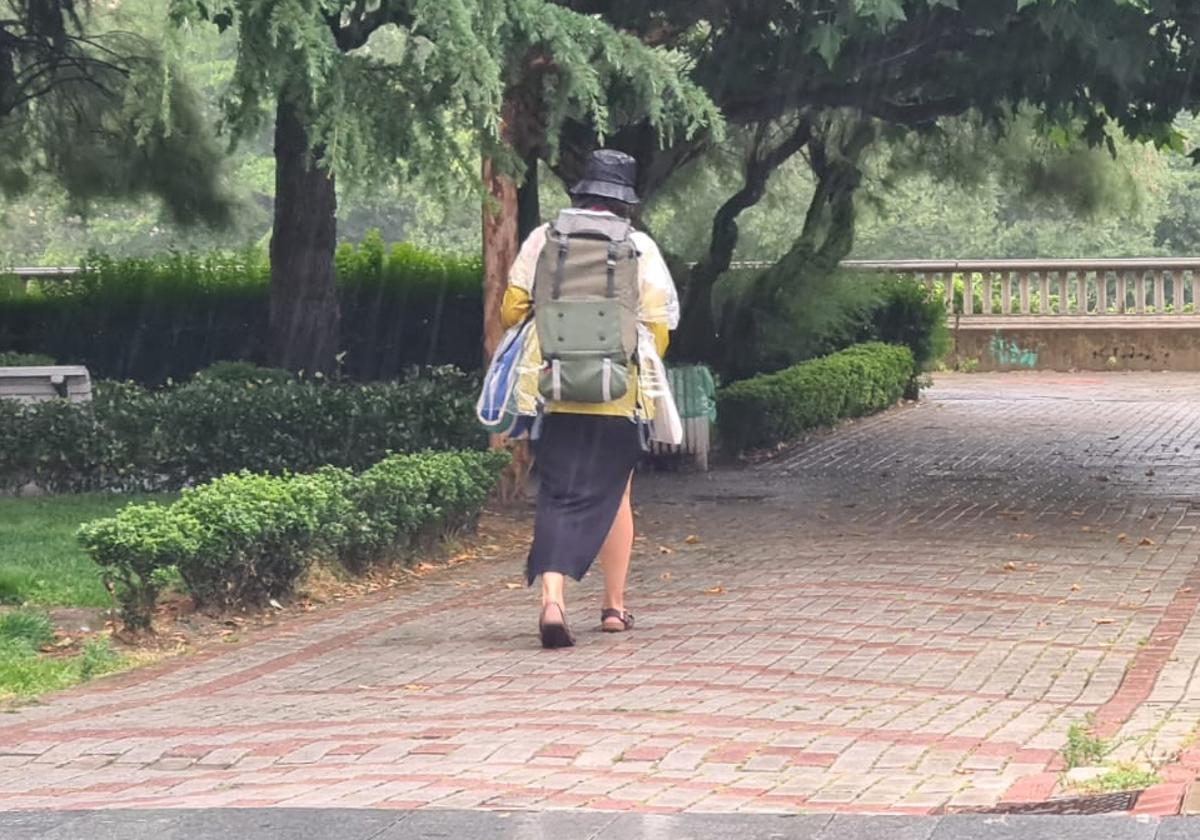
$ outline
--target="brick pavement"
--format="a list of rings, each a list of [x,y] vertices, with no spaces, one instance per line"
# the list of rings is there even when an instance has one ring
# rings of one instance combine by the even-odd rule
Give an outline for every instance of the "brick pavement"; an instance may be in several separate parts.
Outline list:
[[[536,645],[530,594],[519,589],[520,558],[473,564],[292,624],[270,635],[63,694],[0,719],[0,809],[274,807],[577,809],[653,812],[884,812],[923,814],[1047,796],[1055,792],[1067,728],[1091,713],[1126,758],[1153,757],[1166,777],[1138,806],[1145,812],[1172,812],[1200,764],[1190,745],[1200,709],[1193,683],[1200,658],[1200,543],[1199,378],[1167,375],[946,377],[922,404],[821,436],[767,465],[701,477],[654,477],[641,482],[638,504],[641,533],[630,602],[640,621],[635,633],[609,637],[593,630],[598,580],[574,591],[571,612],[582,642],[570,652],[543,652]]]

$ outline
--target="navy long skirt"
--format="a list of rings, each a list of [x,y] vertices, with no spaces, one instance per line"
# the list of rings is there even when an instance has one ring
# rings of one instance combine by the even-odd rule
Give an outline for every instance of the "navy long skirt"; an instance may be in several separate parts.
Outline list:
[[[626,418],[567,414],[548,414],[545,419],[541,436],[534,450],[540,481],[533,544],[527,563],[527,575],[530,586],[542,573],[557,572],[581,581],[590,568],[611,529],[628,483],[641,455],[638,426]]]

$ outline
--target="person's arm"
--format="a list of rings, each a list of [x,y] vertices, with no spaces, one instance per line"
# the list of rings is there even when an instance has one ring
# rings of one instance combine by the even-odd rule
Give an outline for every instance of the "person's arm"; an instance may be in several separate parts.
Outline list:
[[[656,350],[660,358],[664,357],[669,346],[670,336],[670,331],[666,323],[660,322],[646,324],[655,338]]]
[[[502,304],[500,317],[504,328],[508,329],[521,323],[527,318],[532,308],[532,301],[530,295],[525,289],[510,284],[506,289]]]
[[[535,230],[525,241],[510,271],[507,285],[501,307],[500,316],[503,327],[508,329],[521,323],[527,318],[532,309],[532,289],[539,257],[546,240],[546,226]]]

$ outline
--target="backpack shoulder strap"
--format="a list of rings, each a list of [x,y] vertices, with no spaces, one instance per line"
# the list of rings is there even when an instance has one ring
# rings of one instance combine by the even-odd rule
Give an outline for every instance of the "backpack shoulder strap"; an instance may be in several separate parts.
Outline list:
[[[556,222],[550,224],[547,231],[547,241],[544,247],[557,249],[557,255],[551,279],[551,297],[556,300],[560,298],[570,246],[570,234],[561,230],[560,225]]]

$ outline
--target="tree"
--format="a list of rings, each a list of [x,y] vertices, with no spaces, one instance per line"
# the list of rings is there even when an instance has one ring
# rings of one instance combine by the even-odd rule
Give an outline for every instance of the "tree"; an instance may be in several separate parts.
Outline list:
[[[28,192],[44,174],[60,182],[81,209],[100,197],[130,198],[148,194],[161,196],[170,215],[181,223],[204,221],[220,225],[228,220],[231,207],[220,181],[222,155],[209,134],[196,99],[153,44],[135,34],[104,29],[85,3],[74,0],[0,0],[0,143],[6,151],[0,161],[0,191],[10,198]]]
[[[276,212],[272,243],[272,362],[295,369],[326,371],[333,367],[338,341],[337,306],[333,283],[332,256],[337,231],[335,178],[391,177],[395,168],[441,174],[442,183],[479,181],[467,174],[480,151],[502,173],[517,173],[520,159],[507,140],[518,128],[505,106],[505,93],[523,85],[547,105],[534,109],[552,136],[561,120],[574,113],[602,127],[620,115],[610,107],[608,83],[612,68],[648,69],[650,49],[591,18],[536,0],[381,0],[237,0],[213,9],[195,0],[173,0],[172,13],[179,24],[201,19],[237,31],[239,63],[230,88],[227,119],[235,138],[252,134],[274,106],[277,162]],[[665,78],[661,62],[656,73],[635,79],[627,72],[628,91],[653,94],[636,115],[651,124],[673,124],[679,111],[696,118],[693,100],[671,101],[671,93],[692,86],[673,65]],[[592,57],[602,58],[595,67],[585,64]]]
[[[787,290],[835,264],[853,246],[854,200],[861,184],[863,157],[880,136],[935,131],[939,119],[974,112],[996,126],[1018,107],[1031,107],[1045,117],[1045,130],[1076,135],[1100,145],[1114,132],[1168,146],[1177,140],[1170,121],[1189,101],[1199,12],[1173,4],[1128,3],[1123,0],[862,0],[850,3],[827,0],[739,0],[729,3],[670,0],[563,0],[568,6],[626,22],[647,42],[669,45],[690,55],[694,77],[721,107],[729,122],[763,138],[748,154],[743,183],[715,219],[708,255],[687,279],[684,332],[677,347],[686,357],[717,359],[718,320],[712,310],[712,284],[728,265],[740,215],[757,200],[764,177],[787,160],[789,148],[810,163],[816,183],[813,200],[787,258],[758,281],[744,311],[730,313],[728,326],[752,331],[757,321],[787,309],[778,304]],[[642,191],[650,196],[712,144],[703,136],[661,151],[648,147],[635,129],[620,136],[625,149],[641,156],[646,173]],[[573,126],[568,139],[580,151],[593,144],[587,126]],[[568,166],[580,155],[563,156]]]
[[[498,313],[509,268],[515,258],[519,236],[527,234],[538,222],[537,191],[537,160],[557,158],[562,127],[570,120],[590,124],[600,140],[628,126],[637,126],[660,145],[668,145],[677,137],[686,141],[708,131],[720,135],[723,121],[710,99],[690,80],[678,54],[655,48],[604,25],[593,17],[538,0],[509,0],[507,36],[499,46],[505,83],[498,151],[509,164],[485,159],[484,180],[492,200],[485,205],[483,246],[485,273],[485,359],[490,357],[501,336]],[[514,172],[525,176],[524,194],[513,181]]]

